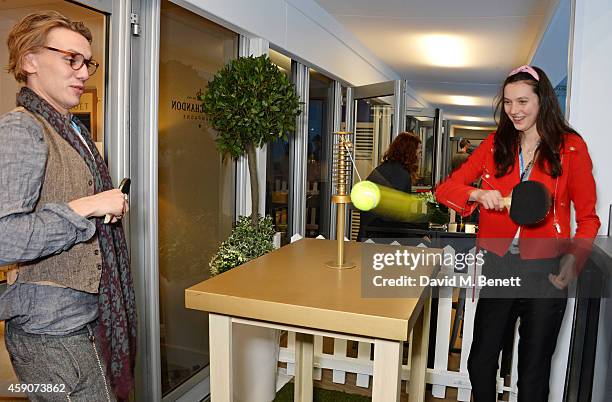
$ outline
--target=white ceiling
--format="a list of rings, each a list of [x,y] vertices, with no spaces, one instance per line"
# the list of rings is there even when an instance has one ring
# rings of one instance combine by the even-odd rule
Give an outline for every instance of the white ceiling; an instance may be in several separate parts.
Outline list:
[[[445,118],[467,121],[471,124],[484,125],[493,125],[492,103],[500,84],[508,72],[515,67],[530,62],[559,0],[315,0],[381,60],[397,72],[419,96],[433,106],[443,109]],[[455,66],[441,66],[435,55],[427,54],[432,51],[440,50],[443,56],[454,56],[451,61]],[[443,36],[450,41],[450,47],[444,50],[428,41]],[[449,99],[450,95],[466,97]]]

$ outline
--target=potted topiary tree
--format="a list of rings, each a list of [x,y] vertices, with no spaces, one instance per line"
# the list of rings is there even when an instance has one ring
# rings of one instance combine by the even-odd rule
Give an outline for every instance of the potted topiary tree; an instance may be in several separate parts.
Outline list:
[[[300,100],[290,80],[264,55],[259,57],[250,56],[233,60],[217,73],[209,83],[207,92],[199,98],[203,103],[203,111],[208,115],[212,128],[216,130],[218,150],[224,155],[236,158],[246,155],[250,179],[252,210],[251,217],[240,217],[228,239],[223,243],[209,264],[212,275],[219,274],[271,251],[274,232],[271,219],[259,216],[259,185],[256,166],[256,149],[294,132],[297,117],[301,112]],[[276,368],[278,357],[279,331],[250,326],[235,326],[233,339],[234,357],[234,400],[239,401],[270,401],[274,399],[276,382]]]
[[[281,138],[287,139],[287,133],[294,133],[296,118],[301,112],[299,97],[296,93],[294,86],[289,80],[266,55],[256,57],[251,56],[235,59],[218,72],[210,82],[206,93],[201,96],[204,111],[210,119],[212,126],[217,132],[217,142],[219,151],[224,155],[229,155],[234,158],[247,155],[251,187],[252,209],[251,219],[254,227],[258,227],[259,187],[256,166],[256,149]]]

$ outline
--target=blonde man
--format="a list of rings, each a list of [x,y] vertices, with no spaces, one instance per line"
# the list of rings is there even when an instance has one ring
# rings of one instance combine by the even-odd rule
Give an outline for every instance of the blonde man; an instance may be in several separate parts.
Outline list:
[[[7,291],[0,296],[0,319],[6,320],[5,340],[12,364],[21,383],[41,385],[26,388],[30,400],[107,400],[126,399],[132,387],[136,331],[136,321],[133,289],[124,234],[119,220],[128,209],[127,201],[119,190],[113,189],[108,171],[87,130],[68,110],[78,105],[88,79],[99,66],[92,58],[90,30],[79,22],[74,22],[52,10],[26,16],[12,28],[7,41],[9,52],[8,70],[23,86],[17,95],[17,108],[0,117],[0,265],[17,264],[17,269],[11,272]],[[111,225],[103,225],[105,214],[114,216]]]

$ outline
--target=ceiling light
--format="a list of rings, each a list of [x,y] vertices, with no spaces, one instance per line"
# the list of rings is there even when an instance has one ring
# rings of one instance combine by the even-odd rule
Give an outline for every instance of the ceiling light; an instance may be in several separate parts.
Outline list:
[[[495,122],[493,118],[494,117],[489,118],[485,117],[470,116],[460,115],[445,114],[444,117],[447,120],[460,121],[479,122],[486,123],[490,124]]]
[[[475,130],[481,131],[483,130],[487,131],[496,129],[496,127],[492,126],[479,126],[459,125],[453,125],[453,127],[458,129]]]
[[[483,103],[483,99],[476,97],[472,96],[468,96],[450,95],[449,97],[450,103],[455,105],[472,106],[481,106]],[[486,106],[486,102],[484,102],[485,104]]]
[[[480,96],[449,95],[437,93],[425,93],[421,95],[431,103],[438,104],[452,105],[467,106],[487,106],[491,105],[492,101],[489,97]]]
[[[466,121],[481,122],[490,121],[491,119],[479,117],[471,116],[460,116],[460,119]]]
[[[465,40],[455,35],[433,34],[422,36],[419,42],[423,53],[428,64],[444,67],[464,67],[468,65],[468,52]]]

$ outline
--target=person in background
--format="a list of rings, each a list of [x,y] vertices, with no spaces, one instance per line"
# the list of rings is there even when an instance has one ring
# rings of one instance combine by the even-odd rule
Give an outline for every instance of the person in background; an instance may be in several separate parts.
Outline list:
[[[41,385],[25,388],[30,400],[114,401],[127,399],[133,387],[136,344],[136,311],[127,245],[120,219],[128,210],[127,200],[118,189],[114,189],[107,167],[85,127],[70,113],[70,109],[78,105],[87,80],[99,66],[92,58],[90,30],[80,22],[75,22],[54,11],[43,11],[26,16],[13,27],[8,36],[9,61],[8,70],[23,86],[17,95],[17,108],[0,117],[0,265],[17,264],[8,274],[8,287],[0,297],[0,320],[5,320],[5,343],[19,383]],[[113,216],[110,224],[103,224],[106,214]]]
[[[525,65],[513,70],[504,81],[497,106],[498,129],[488,136],[466,161],[436,189],[437,200],[465,216],[480,205],[479,230],[477,236],[478,247],[485,251],[482,276],[507,278],[515,275],[524,279],[520,287],[485,287],[481,289],[475,317],[473,339],[468,364],[474,402],[492,402],[497,400],[496,377],[499,356],[507,333],[514,330],[516,319],[520,318],[518,368],[518,402],[548,402],[551,363],[566,306],[567,288],[588,256],[592,241],[601,225],[595,211],[596,187],[592,172],[592,163],[585,141],[564,119],[552,86],[545,73],[539,68]],[[518,183],[527,180],[539,181],[550,191],[553,201],[551,211],[541,222],[531,225],[519,226],[510,219],[503,200]],[[572,202],[575,210],[576,232],[570,243],[570,206]],[[482,178],[481,189],[471,186],[478,178]]]
[[[471,144],[468,139],[462,138],[459,143],[459,150],[456,155],[452,158],[451,165],[451,171],[455,171],[459,167],[468,159],[469,155],[468,150]]]
[[[412,193],[412,183],[416,178],[419,160],[421,153],[421,141],[415,134],[408,132],[402,132],[393,141],[383,156],[381,164],[372,171],[366,180],[407,193]],[[397,222],[391,221],[379,216],[372,212],[361,212],[358,240],[362,241],[366,239],[368,229],[372,227],[393,229],[397,227]]]

